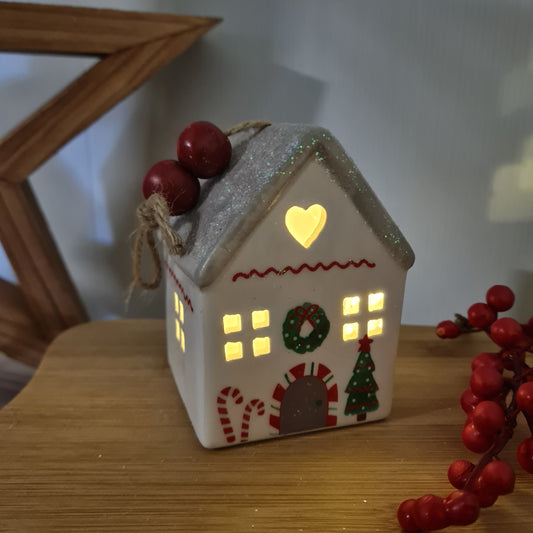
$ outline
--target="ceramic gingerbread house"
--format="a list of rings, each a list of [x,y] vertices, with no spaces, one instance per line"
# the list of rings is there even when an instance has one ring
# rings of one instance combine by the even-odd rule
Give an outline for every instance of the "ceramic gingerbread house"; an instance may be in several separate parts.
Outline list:
[[[327,130],[305,125],[279,124],[270,126],[256,134],[233,142],[233,154],[229,169],[222,175],[204,183],[197,208],[175,220],[174,228],[185,241],[185,255],[167,257],[167,326],[169,363],[197,437],[205,447],[213,448],[313,430],[356,424],[386,418],[391,408],[394,368],[406,273],[415,260],[411,248],[350,158]]]

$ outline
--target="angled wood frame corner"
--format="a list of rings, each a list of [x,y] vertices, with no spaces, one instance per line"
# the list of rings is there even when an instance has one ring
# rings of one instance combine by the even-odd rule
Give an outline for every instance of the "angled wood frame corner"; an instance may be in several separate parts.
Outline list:
[[[142,84],[159,69],[185,50],[221,20],[216,18],[197,17],[47,5],[0,2],[0,51],[99,56],[101,60],[71,83],[13,130],[0,141],[0,241],[18,279],[18,286],[0,279],[0,351],[28,364],[37,366],[48,343],[61,331],[87,320],[87,314],[63,262],[45,219],[26,178],[69,141]]]

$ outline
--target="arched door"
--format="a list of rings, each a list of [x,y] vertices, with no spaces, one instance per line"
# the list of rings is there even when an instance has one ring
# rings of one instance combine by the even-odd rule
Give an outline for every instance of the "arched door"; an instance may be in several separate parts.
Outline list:
[[[280,413],[280,425],[279,430],[280,434],[286,434],[311,430],[327,426],[328,404],[328,393],[326,384],[320,379],[314,376],[304,376],[291,383],[285,392],[281,406]]]

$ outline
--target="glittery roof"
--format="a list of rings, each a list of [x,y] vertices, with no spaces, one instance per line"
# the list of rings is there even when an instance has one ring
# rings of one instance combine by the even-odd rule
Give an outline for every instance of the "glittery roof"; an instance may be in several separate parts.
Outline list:
[[[185,242],[185,255],[175,258],[179,266],[198,286],[203,287],[213,282],[255,226],[273,206],[285,186],[291,182],[301,165],[310,157],[315,157],[328,168],[338,183],[347,193],[376,236],[385,246],[393,258],[407,270],[414,262],[413,251],[353,162],[346,154],[338,141],[325,129],[301,124],[274,124],[251,136],[239,134],[232,137],[233,153],[229,168],[223,175],[203,182],[198,206],[190,212],[175,218],[172,225]]]

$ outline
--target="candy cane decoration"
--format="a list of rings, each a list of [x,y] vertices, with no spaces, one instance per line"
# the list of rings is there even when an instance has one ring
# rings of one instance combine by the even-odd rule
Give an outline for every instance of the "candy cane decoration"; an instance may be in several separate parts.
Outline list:
[[[264,403],[258,399],[252,399],[246,406],[243,415],[241,431],[241,443],[247,442],[248,440],[250,417],[255,407],[257,415],[260,416],[264,415],[265,409]]]
[[[236,438],[233,427],[230,420],[227,408],[227,402],[230,397],[237,405],[243,403],[243,397],[238,388],[233,388],[229,386],[221,390],[217,398],[219,419],[223,429],[224,434],[228,443],[234,443]]]

